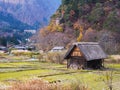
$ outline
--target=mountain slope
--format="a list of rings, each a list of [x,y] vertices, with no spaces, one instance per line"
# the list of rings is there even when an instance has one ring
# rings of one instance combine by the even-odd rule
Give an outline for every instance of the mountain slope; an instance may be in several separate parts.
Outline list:
[[[5,12],[0,12],[0,30],[2,30],[4,32],[13,32],[11,31],[15,29],[18,30],[22,30],[32,28],[34,27],[31,27],[31,26],[24,23],[20,21],[15,18],[10,14]]]
[[[51,22],[48,26],[40,31],[39,39],[38,43],[40,44],[39,46],[43,48],[45,44],[49,45],[44,47],[46,47],[50,48],[49,49],[57,45],[69,46],[71,43],[75,42],[80,38],[82,38],[81,42],[82,41],[99,42],[106,52],[110,53],[118,53],[120,50],[120,9],[120,1],[118,0],[62,0],[62,4],[61,5],[57,11],[52,17]],[[45,43],[42,41],[48,41]],[[57,36],[55,35],[56,33],[57,35]],[[59,43],[60,42],[62,43]]]
[[[43,26],[47,24],[48,24],[50,17],[56,10],[59,6],[60,4],[60,0],[51,0],[53,1],[49,0],[0,0],[0,11],[6,12],[9,13],[19,20],[23,22],[32,26],[34,26],[34,28],[38,28],[40,26],[42,27]]]

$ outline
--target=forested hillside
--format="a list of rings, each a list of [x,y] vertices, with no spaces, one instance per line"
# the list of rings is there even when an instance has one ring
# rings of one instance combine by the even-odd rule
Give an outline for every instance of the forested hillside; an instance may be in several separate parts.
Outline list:
[[[40,41],[38,41],[40,45],[38,46],[40,47],[44,47],[44,45],[49,45],[48,46],[48,48],[49,48],[53,47],[57,45],[68,46],[70,45],[70,43],[78,41],[95,41],[99,42],[106,52],[111,53],[118,53],[120,49],[120,39],[119,41],[120,35],[120,1],[118,0],[62,0],[62,4],[61,5],[57,11],[51,18],[51,23],[46,27],[41,30],[40,31],[39,38],[40,36]],[[43,41],[46,41],[44,44]],[[45,46],[46,48],[47,46]]]
[[[27,24],[35,28],[36,29],[37,29],[48,24],[50,17],[56,10],[59,6],[60,4],[60,0],[51,0],[53,1],[47,0],[0,0],[0,11],[4,12],[5,14],[5,12],[10,14],[15,18],[22,22]]]
[[[0,31],[7,32],[12,32],[15,28],[17,30],[21,30],[21,32],[25,29],[29,29],[33,28],[33,27],[29,25],[22,22],[14,17],[10,14],[9,13],[0,11]]]

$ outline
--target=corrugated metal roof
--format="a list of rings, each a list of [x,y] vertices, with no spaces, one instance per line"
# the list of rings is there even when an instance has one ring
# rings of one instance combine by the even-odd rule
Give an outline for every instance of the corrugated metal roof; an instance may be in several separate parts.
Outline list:
[[[105,53],[97,42],[80,42],[78,43],[74,43],[73,46],[77,46],[83,54],[87,61],[98,59],[102,59],[107,58],[107,57],[106,53]],[[65,59],[71,58],[69,57],[72,51],[70,50],[73,50],[74,47],[73,47],[69,49],[65,56]]]

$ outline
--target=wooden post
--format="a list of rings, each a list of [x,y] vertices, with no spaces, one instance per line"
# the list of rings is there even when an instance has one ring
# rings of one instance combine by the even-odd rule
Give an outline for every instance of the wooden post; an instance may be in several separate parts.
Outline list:
[[[102,65],[104,68],[104,59],[102,59]]]
[[[67,60],[67,70],[68,68],[68,58]]]
[[[67,60],[67,69],[68,69],[70,64],[70,60],[68,58]]]
[[[87,68],[87,61],[85,61],[85,68]]]

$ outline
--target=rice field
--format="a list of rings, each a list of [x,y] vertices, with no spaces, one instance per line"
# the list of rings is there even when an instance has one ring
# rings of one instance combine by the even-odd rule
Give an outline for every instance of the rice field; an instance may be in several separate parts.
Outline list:
[[[102,70],[75,70],[67,69],[65,64],[63,65],[51,63],[35,61],[22,61],[18,59],[20,61],[18,62],[10,62],[12,61],[7,62],[1,62],[0,65],[0,88],[4,86],[9,86],[14,82],[23,82],[31,79],[32,78],[39,78],[47,81],[51,83],[57,82],[64,83],[65,87],[66,86],[70,84],[83,84],[88,87],[91,89],[89,90],[106,90],[107,86],[106,81],[106,72],[111,73],[112,70],[113,74],[112,76],[113,78],[113,86],[114,90],[119,90],[120,78],[120,64],[107,64],[106,62],[105,66],[110,69],[100,71]],[[10,59],[12,60],[12,58]]]

